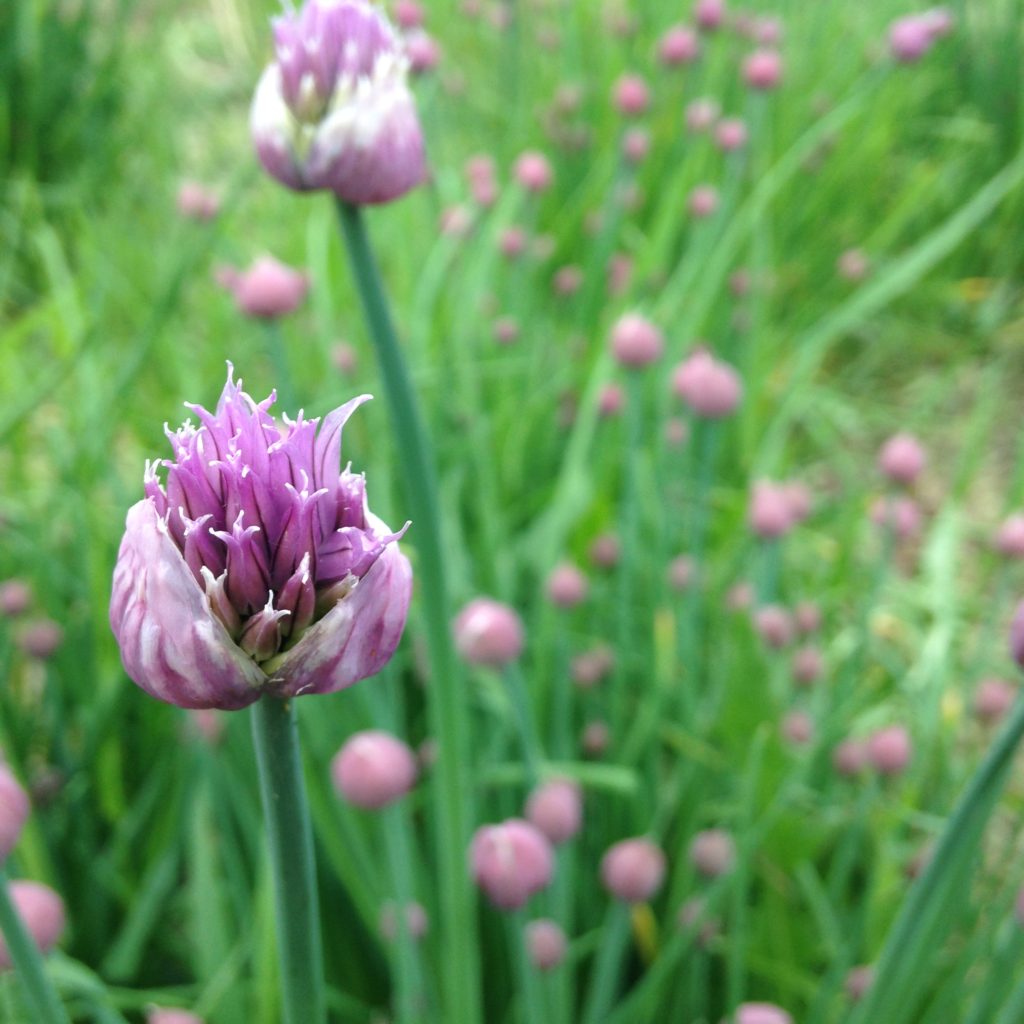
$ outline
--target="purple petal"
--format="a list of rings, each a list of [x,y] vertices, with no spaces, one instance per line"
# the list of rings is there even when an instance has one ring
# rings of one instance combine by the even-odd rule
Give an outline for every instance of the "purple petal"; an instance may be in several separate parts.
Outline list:
[[[236,646],[220,621],[213,614],[207,599],[192,575],[153,502],[145,498],[130,509],[114,575],[109,623],[119,644],[125,671],[139,686],[158,699],[187,708],[240,709],[260,698],[266,678],[262,670]]]

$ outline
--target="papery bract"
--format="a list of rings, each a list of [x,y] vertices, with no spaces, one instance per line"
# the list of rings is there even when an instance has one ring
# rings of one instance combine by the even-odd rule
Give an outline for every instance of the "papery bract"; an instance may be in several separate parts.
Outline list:
[[[235,383],[230,372],[215,413],[190,405],[200,423],[166,431],[176,458],[160,463],[167,476],[161,483],[156,462],[147,465],[144,498],[130,509],[114,575],[110,620],[127,674],[150,695],[185,708],[239,709],[268,693],[280,697],[337,691],[379,671],[391,657],[403,631],[411,590],[411,567],[394,542],[399,538],[368,510],[364,476],[340,469],[341,431],[349,417],[369,396],[359,396],[320,419],[275,420],[269,411],[274,395],[257,404]]]

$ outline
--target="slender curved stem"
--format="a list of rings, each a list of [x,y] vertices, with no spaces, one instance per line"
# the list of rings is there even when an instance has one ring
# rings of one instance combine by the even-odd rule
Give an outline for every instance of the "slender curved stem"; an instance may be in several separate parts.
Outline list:
[[[40,1024],[71,1024],[54,986],[46,971],[42,954],[29,934],[10,897],[6,877],[0,868],[0,931],[3,935],[18,978],[35,1015],[33,1019]]]
[[[384,386],[397,447],[402,455],[402,483],[417,554],[417,579],[427,636],[431,681],[428,708],[431,726],[439,745],[434,797],[438,813],[436,839],[438,845],[443,926],[446,950],[442,977],[446,1020],[472,1024],[480,1018],[477,929],[465,860],[468,837],[470,785],[467,770],[467,739],[463,716],[463,677],[452,651],[445,561],[443,557],[437,483],[433,452],[391,318],[390,310],[359,208],[337,201],[340,224]]]
[[[251,719],[272,871],[284,1024],[325,1024],[322,944],[311,824],[302,773],[293,700],[284,701],[266,696],[251,706]]]

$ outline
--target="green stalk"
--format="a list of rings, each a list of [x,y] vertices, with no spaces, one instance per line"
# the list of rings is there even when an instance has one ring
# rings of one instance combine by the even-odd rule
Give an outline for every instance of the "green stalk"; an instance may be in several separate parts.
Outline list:
[[[252,705],[251,718],[266,829],[269,842],[283,1008],[284,1024],[325,1024],[322,944],[311,824],[302,774],[293,701],[267,697]]]
[[[279,407],[294,417],[298,411],[298,404],[288,358],[286,342],[279,321],[275,319],[265,320],[266,349],[275,374],[277,396],[279,400]]]
[[[0,930],[4,937],[18,978],[34,1013],[37,1024],[71,1024],[44,965],[43,956],[28,932],[11,900],[6,877],[0,867]]]
[[[983,830],[998,801],[1018,745],[1024,733],[1024,699],[1019,699],[1008,721],[973,776],[942,833],[931,862],[913,886],[889,932],[877,963],[874,981],[866,997],[851,1018],[851,1024],[885,1020],[897,1024],[910,1019],[929,976],[928,969],[956,919],[955,909],[962,904],[968,869],[979,848]]]
[[[445,948],[443,983],[446,1019],[471,1024],[480,1018],[477,929],[465,860],[468,835],[470,785],[466,771],[468,747],[462,713],[465,704],[461,675],[451,647],[447,585],[433,453],[391,317],[360,209],[338,200],[337,205],[340,224],[383,381],[397,447],[403,460],[401,480],[413,528],[417,554],[417,578],[427,636],[431,683],[428,706],[431,728],[440,745],[434,794],[436,804],[442,914]]]
[[[396,997],[395,1001],[395,1019],[398,1024],[409,1024],[421,1019],[426,1009],[416,941],[410,932],[407,918],[408,908],[413,895],[411,872],[412,860],[406,831],[405,810],[400,806],[390,806],[381,811],[390,879],[395,899],[395,921],[396,927],[394,964]]]
[[[630,935],[631,906],[617,900],[610,908],[605,922],[603,939],[591,975],[590,988],[583,1019],[586,1024],[600,1024],[606,1019],[614,1000]]]

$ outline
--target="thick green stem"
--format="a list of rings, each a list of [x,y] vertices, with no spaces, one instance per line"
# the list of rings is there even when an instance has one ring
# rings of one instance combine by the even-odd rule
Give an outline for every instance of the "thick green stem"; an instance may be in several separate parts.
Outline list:
[[[11,900],[5,875],[0,869],[0,927],[18,978],[38,1024],[71,1024],[44,966],[42,954],[31,937]]]
[[[417,555],[417,579],[427,636],[431,677],[429,711],[431,727],[438,741],[438,762],[433,795],[436,801],[442,920],[446,953],[443,970],[445,1019],[472,1024],[480,1018],[477,929],[465,860],[468,836],[470,783],[467,774],[467,739],[462,717],[465,704],[461,672],[453,655],[449,625],[449,608],[434,457],[415,395],[359,208],[337,201],[339,220],[384,385],[397,448],[403,458],[401,479]]]
[[[325,1014],[322,949],[312,832],[301,767],[294,703],[266,696],[252,705],[251,717],[272,874],[283,1008],[282,1020],[287,1024],[325,1024]]]

